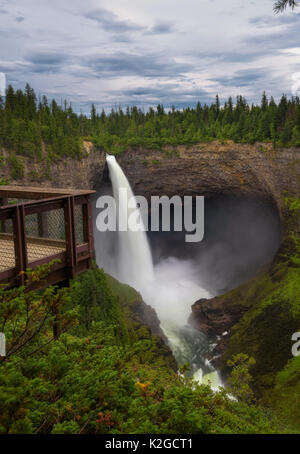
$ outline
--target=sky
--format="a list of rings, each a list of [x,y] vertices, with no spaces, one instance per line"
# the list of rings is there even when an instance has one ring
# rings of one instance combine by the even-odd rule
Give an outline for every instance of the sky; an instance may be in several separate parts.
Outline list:
[[[144,108],[162,103],[167,107],[173,105],[179,108],[195,105],[197,101],[211,103],[218,92],[222,102],[230,96],[244,95],[249,102],[259,102],[263,91],[277,99],[284,93],[288,95],[297,94],[300,89],[300,8],[275,16],[273,12],[273,0],[84,0],[0,0],[0,71],[6,75],[6,83],[22,89],[28,81],[38,95],[45,95],[58,101],[65,99],[71,102],[75,111],[89,112],[91,104],[95,104],[98,110],[135,104]]]

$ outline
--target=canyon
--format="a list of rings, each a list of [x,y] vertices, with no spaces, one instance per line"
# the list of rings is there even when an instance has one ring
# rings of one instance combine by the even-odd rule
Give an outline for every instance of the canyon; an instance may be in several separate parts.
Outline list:
[[[127,177],[135,194],[145,196],[149,199],[151,195],[203,195],[209,198],[219,194],[252,198],[275,208],[281,223],[283,245],[292,230],[299,231],[299,222],[291,224],[287,206],[284,201],[285,197],[300,197],[300,149],[294,148],[273,149],[272,144],[258,143],[253,145],[214,141],[207,143],[201,143],[189,146],[166,147],[162,150],[146,150],[139,147],[129,149],[116,157]],[[226,374],[227,352],[238,352],[238,347],[233,346],[229,347],[234,330],[247,312],[252,310],[256,303],[265,296],[264,286],[260,284],[261,275],[249,283],[244,284],[239,288],[216,297],[195,302],[189,320],[194,327],[209,335],[219,336],[214,351],[215,359],[213,364]],[[108,180],[108,173],[106,165],[106,152],[102,149],[96,149],[91,142],[84,142],[85,156],[80,160],[66,159],[51,163],[50,175],[45,172],[44,163],[32,163],[24,157],[24,177],[17,181],[10,180],[11,184],[77,188],[89,188],[99,190]],[[262,274],[263,278],[277,281],[281,279],[276,267],[281,248],[272,263],[267,266]],[[0,170],[0,178],[9,178],[10,169],[4,166]]]

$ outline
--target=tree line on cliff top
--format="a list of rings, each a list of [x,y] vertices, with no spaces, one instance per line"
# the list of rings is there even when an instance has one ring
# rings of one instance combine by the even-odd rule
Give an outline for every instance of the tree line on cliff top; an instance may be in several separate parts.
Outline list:
[[[49,101],[45,96],[38,98],[32,88],[27,84],[24,91],[15,89],[10,85],[7,90],[5,98],[0,98],[0,146],[11,151],[10,162],[15,169],[16,177],[23,172],[20,166],[20,156],[26,156],[32,159],[41,160],[46,156],[48,163],[63,157],[81,158],[84,152],[82,144],[84,139],[90,140],[97,146],[103,148],[108,152],[117,154],[125,150],[128,146],[161,149],[166,145],[176,146],[180,144],[191,145],[198,142],[206,142],[217,139],[222,141],[231,140],[239,143],[271,142],[276,146],[300,146],[300,101],[298,96],[288,99],[284,94],[277,104],[272,96],[269,100],[267,94],[263,93],[260,105],[248,104],[245,98],[239,95],[235,101],[230,97],[222,106],[218,95],[212,105],[197,103],[195,107],[188,107],[178,111],[174,106],[167,110],[160,103],[155,110],[151,106],[147,112],[137,106],[114,109],[109,113],[96,111],[96,106],[92,105],[90,115],[76,114],[71,105],[66,101],[60,106],[55,100]]]

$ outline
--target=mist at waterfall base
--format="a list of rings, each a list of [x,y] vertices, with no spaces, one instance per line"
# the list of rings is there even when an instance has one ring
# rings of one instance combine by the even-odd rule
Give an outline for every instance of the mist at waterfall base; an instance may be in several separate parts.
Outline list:
[[[280,239],[280,227],[276,214],[271,206],[249,199],[242,199],[219,196],[205,201],[205,239],[199,243],[188,243],[184,242],[185,232],[148,232],[148,239],[146,232],[100,232],[95,228],[95,244],[97,264],[110,274],[122,282],[129,284],[140,292],[144,301],[155,309],[170,346],[179,365],[189,362],[191,372],[199,382],[210,383],[214,388],[221,383],[217,374],[207,358],[212,356],[213,347],[216,339],[211,339],[189,325],[187,321],[191,311],[191,305],[199,299],[212,297],[230,289],[253,277],[263,266],[271,260],[279,245]],[[133,194],[125,175],[113,156],[107,156],[111,185],[103,186],[97,196],[113,193],[118,206],[118,188],[125,188],[129,199]],[[95,209],[95,218],[100,210]]]

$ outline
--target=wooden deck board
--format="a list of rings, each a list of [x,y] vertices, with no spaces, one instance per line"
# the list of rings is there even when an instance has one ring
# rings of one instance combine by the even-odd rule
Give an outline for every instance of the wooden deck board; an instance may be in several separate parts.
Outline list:
[[[31,239],[27,237],[27,248],[28,262],[29,264],[37,260],[57,254],[66,250],[65,243],[62,241],[58,241],[56,245],[52,239],[48,241],[44,238],[39,241],[35,238]],[[15,259],[14,244],[12,235],[8,234],[0,234],[0,272],[10,269],[15,267]]]
[[[66,195],[76,196],[85,195],[90,195],[96,192],[93,190],[84,190],[76,189],[78,190],[70,189],[55,188],[43,187],[28,187],[30,186],[22,187],[24,186],[0,185],[0,197],[18,198],[41,199],[50,197],[54,197]]]

